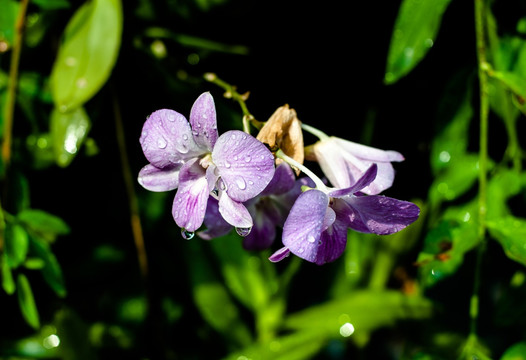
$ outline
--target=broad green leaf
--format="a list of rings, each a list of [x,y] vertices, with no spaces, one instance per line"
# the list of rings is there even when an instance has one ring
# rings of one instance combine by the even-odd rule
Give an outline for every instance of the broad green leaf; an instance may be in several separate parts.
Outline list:
[[[67,25],[59,51],[51,72],[50,84],[55,104],[62,111],[71,110],[83,104],[99,91],[109,77],[118,55],[121,40],[122,26],[122,9],[120,0],[93,0],[84,3],[77,11]]]
[[[65,235],[69,233],[70,229],[66,223],[60,218],[42,210],[34,209],[26,209],[17,214],[17,219],[33,232],[31,233],[49,242],[53,242],[58,235]]]
[[[44,266],[41,270],[44,279],[50,287],[54,290],[57,295],[62,297],[66,295],[66,291],[62,271],[60,266],[48,243],[40,239],[34,237],[30,237],[30,251],[36,256],[43,260]]]
[[[494,238],[501,244],[505,253],[509,258],[526,266],[526,219],[514,217],[510,215],[500,219],[491,221],[487,223],[490,234]]]
[[[238,346],[246,346],[252,342],[251,336],[250,332],[241,318],[239,310],[226,288],[217,276],[216,270],[212,268],[210,260],[205,259],[201,241],[190,241],[188,244],[188,253],[187,257],[194,301],[204,320],[214,329],[225,336],[225,339],[232,341]]]
[[[515,344],[508,348],[503,354],[500,359],[501,360],[526,360],[526,342],[522,341]]]
[[[501,218],[511,214],[507,203],[510,198],[520,193],[521,189],[521,177],[517,172],[510,170],[503,170],[499,169],[491,178],[488,184],[487,203],[487,218],[491,220]]]
[[[27,278],[24,274],[19,274],[17,278],[17,290],[18,298],[20,309],[24,318],[29,325],[35,329],[40,328],[40,321],[38,311],[30,284]]]
[[[257,344],[229,354],[224,360],[239,360],[243,359],[262,360],[303,360],[312,359],[326,344],[328,339],[320,335],[318,331],[308,330],[304,331],[300,330],[291,334],[276,338],[271,341]]]
[[[386,71],[384,81],[388,84],[394,83],[411,71],[423,58],[433,45],[440,27],[442,16],[451,0],[437,0],[433,1],[417,0],[403,0],[400,7],[395,23],[392,35],[388,54]]]
[[[261,258],[244,250],[242,246],[242,238],[232,231],[229,235],[213,240],[211,245],[217,255],[225,282],[231,292],[249,309],[256,310],[264,308],[268,304],[272,289],[276,292],[277,282],[276,278],[271,280],[263,278],[263,264]]]
[[[343,297],[318,305],[312,306],[306,309],[290,315],[285,319],[285,327],[290,329],[318,331],[320,335],[332,338],[341,338],[341,328],[348,323],[354,327],[356,336],[362,333],[368,333],[379,328],[394,325],[397,321],[405,319],[424,319],[430,317],[432,312],[432,303],[426,299],[418,296],[407,296],[398,291],[388,290],[382,291],[356,290]]]
[[[16,268],[24,262],[27,256],[29,245],[29,239],[28,234],[24,228],[20,225],[16,223],[7,222],[5,230],[5,247],[8,263],[11,268]]]
[[[6,253],[5,255],[5,251],[0,257],[1,269],[2,283],[2,287],[7,294],[11,295],[15,292],[16,288],[16,287],[11,270],[11,269],[8,263]]]
[[[46,10],[53,10],[69,8],[70,6],[69,1],[67,0],[31,0],[34,4],[40,7],[41,9]]]
[[[466,155],[456,157],[455,160],[452,160],[447,169],[436,176],[429,190],[429,197],[433,205],[434,204],[444,201],[450,201],[456,199],[470,189],[477,180],[479,171],[478,160],[478,155],[470,154],[464,154]]]
[[[62,112],[55,108],[52,110],[51,117],[50,130],[53,143],[53,148],[56,162],[59,166],[64,167],[68,166],[76,155],[79,149],[86,137],[91,126],[90,120],[86,112],[83,107],[78,107],[68,112]]]
[[[447,277],[455,273],[464,260],[465,253],[473,249],[479,243],[479,239],[475,222],[470,216],[470,211],[459,210],[457,214],[464,214],[465,221],[459,222],[446,219],[441,222],[434,228],[429,231],[424,241],[424,247],[418,256],[417,263],[419,266],[419,275],[421,283],[423,287],[430,287]]]
[[[489,71],[490,75],[494,78],[499,80],[516,95],[525,100],[526,100],[526,77],[523,76],[514,72],[502,71]]]
[[[2,9],[0,12],[0,42],[6,42],[10,48],[13,46],[15,31],[15,24],[18,11],[19,7],[19,2],[12,0],[0,0],[0,9]]]

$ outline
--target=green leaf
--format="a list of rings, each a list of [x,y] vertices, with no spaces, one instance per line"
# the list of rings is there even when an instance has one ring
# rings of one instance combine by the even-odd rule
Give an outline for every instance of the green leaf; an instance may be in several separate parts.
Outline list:
[[[78,107],[69,112],[62,112],[55,108],[52,110],[51,117],[50,130],[53,141],[53,148],[56,162],[59,166],[64,167],[68,166],[77,154],[80,147],[86,138],[91,125],[89,117],[83,107]]]
[[[393,84],[412,70],[423,58],[432,46],[437,35],[440,25],[442,16],[451,0],[422,1],[424,0],[403,0],[395,23],[391,39],[387,60],[387,66],[384,80],[386,84]]]
[[[120,0],[93,0],[84,3],[72,17],[65,30],[63,42],[60,47],[57,58],[53,66],[50,78],[50,84],[55,104],[62,111],[70,110],[82,105],[100,90],[109,77],[118,55],[121,40],[122,26],[122,9]]]
[[[65,9],[70,7],[70,3],[66,0],[32,0],[32,4],[33,3],[41,8],[41,9],[46,10],[52,10]]]
[[[24,228],[20,225],[15,223],[8,222],[6,223],[5,236],[5,247],[8,263],[11,268],[16,268],[24,262],[26,258],[28,252],[29,244],[29,239],[28,234]]]
[[[512,170],[503,170],[499,169],[491,178],[488,184],[487,209],[487,219],[498,219],[511,214],[507,202],[511,197],[520,193],[521,189],[521,182],[522,182],[520,174]]]
[[[508,88],[515,94],[523,99],[526,99],[526,78],[523,76],[514,72],[500,71],[490,71],[489,74],[494,78],[499,80]]]
[[[276,291],[278,283],[274,276],[272,280],[264,278],[262,269],[264,265],[259,257],[250,253],[243,249],[242,244],[242,238],[232,231],[229,235],[216,239],[210,243],[220,261],[221,270],[225,279],[225,283],[233,294],[248,308],[252,310],[263,309],[268,303],[270,296],[269,291]]]
[[[9,0],[0,0],[0,9],[3,9],[0,12],[0,42],[5,41],[10,47],[13,45],[15,32],[15,24],[18,11],[19,7],[19,3],[17,1]]]
[[[327,342],[327,338],[320,335],[318,331],[306,330],[308,331],[299,331],[292,334],[275,338],[271,341],[257,344],[229,354],[224,360],[238,360],[242,359],[263,360],[303,360],[312,359],[314,355],[318,353]]]
[[[514,217],[510,215],[497,220],[489,221],[487,223],[490,234],[494,238],[501,244],[505,253],[509,258],[526,266],[526,219]]]
[[[500,359],[501,360],[526,360],[526,342],[522,341],[515,344],[508,348],[503,354]]]
[[[211,267],[210,261],[203,256],[203,251],[201,241],[190,241],[188,247],[189,253],[187,257],[194,301],[204,320],[213,328],[220,333],[224,335],[227,340],[232,341],[238,346],[246,346],[252,342],[251,336],[250,332],[242,320],[236,303],[234,302],[226,288],[217,276],[216,270]]]
[[[43,260],[44,264],[43,268],[41,270],[44,279],[47,283],[55,292],[58,296],[63,297],[65,296],[67,292],[64,283],[62,271],[60,266],[48,243],[35,237],[30,237],[30,250],[36,256]]]
[[[27,278],[24,274],[19,274],[17,278],[17,290],[19,304],[22,314],[24,318],[29,325],[35,329],[37,329],[40,327],[40,323],[38,311],[30,284]]]
[[[432,315],[432,303],[424,298],[417,296],[407,296],[398,291],[388,290],[381,291],[355,290],[344,297],[327,302],[320,305],[312,306],[306,309],[290,315],[285,320],[285,327],[290,329],[318,331],[321,335],[331,338],[341,338],[341,328],[348,323],[353,325],[356,335],[367,333],[379,328],[395,324],[397,320],[410,319],[425,319]]]
[[[65,235],[69,233],[70,229],[66,223],[60,218],[42,210],[34,209],[26,209],[17,214],[17,219],[33,232],[31,233],[49,242],[53,242],[58,235]]]
[[[8,263],[6,253],[5,255],[5,251],[0,257],[1,268],[2,282],[2,287],[7,294],[11,295],[15,292],[16,288],[16,287],[12,274],[11,269]]]

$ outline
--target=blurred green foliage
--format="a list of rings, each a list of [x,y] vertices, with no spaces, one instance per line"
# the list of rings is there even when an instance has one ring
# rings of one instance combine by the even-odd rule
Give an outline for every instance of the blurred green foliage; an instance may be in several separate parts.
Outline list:
[[[173,1],[121,0],[0,0],[0,135],[13,140],[9,157],[2,155],[0,190],[0,254],[1,294],[0,359],[348,359],[526,359],[526,205],[525,141],[526,89],[526,2],[485,1],[484,28],[490,122],[488,167],[481,175],[479,124],[480,113],[472,2],[408,0],[379,4],[356,4],[344,11],[336,4],[308,5],[301,1],[267,2],[228,0]],[[402,152],[407,160],[397,166],[396,184],[388,191],[419,204],[422,217],[403,232],[383,237],[349,231],[346,253],[334,263],[319,267],[292,257],[274,265],[267,260],[272,251],[246,252],[235,232],[209,242],[198,239],[182,240],[169,212],[173,194],[145,192],[134,179],[146,161],[137,142],[145,117],[158,108],[172,108],[186,114],[197,94],[212,90],[218,111],[220,131],[241,127],[241,110],[202,77],[211,70],[250,94],[247,105],[262,122],[284,103],[290,103],[304,121],[336,136]],[[484,220],[480,220],[480,176],[488,178]],[[22,51],[19,61],[12,56],[17,48]],[[13,130],[4,131],[9,120]]]

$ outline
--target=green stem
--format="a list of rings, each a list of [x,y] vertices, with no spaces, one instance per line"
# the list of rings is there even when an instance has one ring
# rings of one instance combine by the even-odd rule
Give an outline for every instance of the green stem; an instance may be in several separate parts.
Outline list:
[[[4,125],[2,147],[1,151],[4,168],[9,165],[11,157],[12,131],[13,124],[16,93],[18,74],[22,44],[23,31],[25,23],[25,17],[29,0],[21,0],[18,15],[16,22],[14,41],[11,56],[8,83],[4,112]]]
[[[470,331],[471,335],[476,335],[478,315],[479,315],[479,294],[481,278],[481,267],[482,259],[485,249],[486,224],[487,204],[487,178],[488,156],[488,123],[489,113],[488,80],[486,70],[488,66],[486,58],[485,23],[485,7],[486,5],[484,0],[474,0],[476,43],[480,97],[480,111],[479,162],[479,171],[478,218],[478,235],[480,243],[477,250],[477,259],[475,273],[473,292],[470,305],[470,320],[471,318]]]
[[[231,98],[236,101],[240,105],[243,115],[243,128],[245,132],[249,133],[249,126],[250,124],[259,130],[265,123],[257,121],[253,115],[249,111],[247,107],[245,102],[246,98],[244,95],[238,93],[235,87],[229,84],[223,80],[219,78],[216,74],[212,73],[207,73],[204,75],[204,79],[222,88],[225,92],[225,97]]]
[[[301,125],[302,129],[314,135],[320,139],[321,140],[325,140],[329,138],[329,136],[320,130],[309,125],[302,123]]]

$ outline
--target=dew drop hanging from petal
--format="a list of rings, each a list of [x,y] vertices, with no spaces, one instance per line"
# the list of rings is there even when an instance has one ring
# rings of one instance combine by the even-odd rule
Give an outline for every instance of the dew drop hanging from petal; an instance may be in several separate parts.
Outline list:
[[[190,240],[194,237],[195,233],[187,230],[183,228],[181,230],[181,236],[186,240]]]
[[[245,237],[249,235],[251,231],[252,227],[242,228],[235,227],[237,234],[243,237]]]

